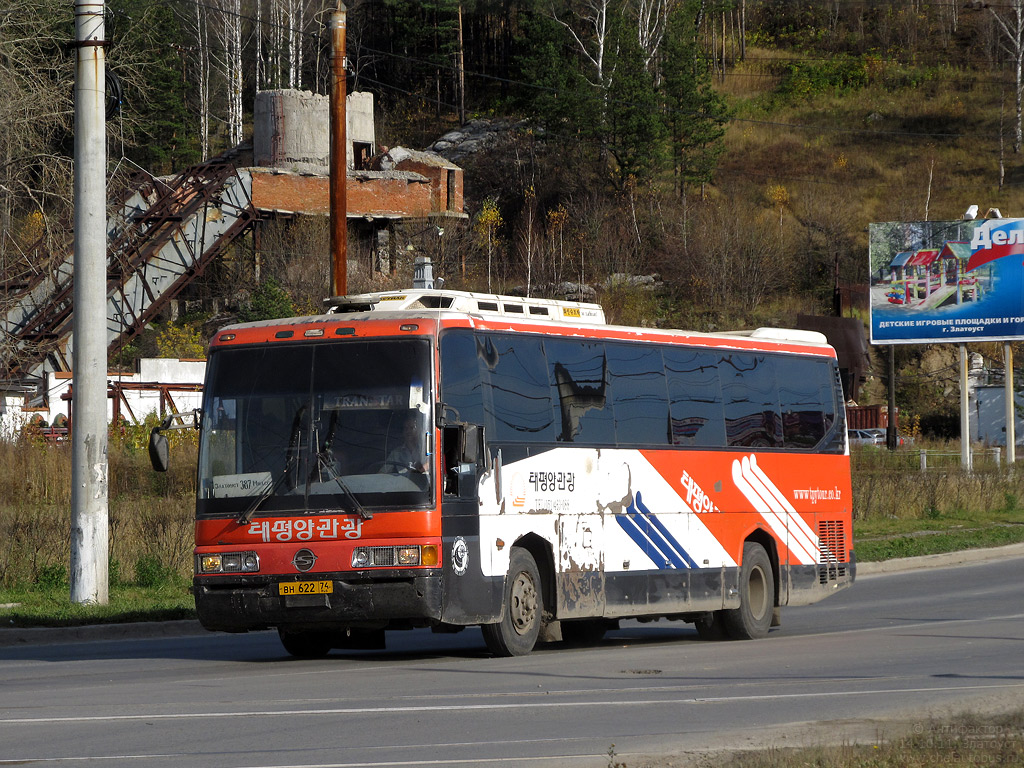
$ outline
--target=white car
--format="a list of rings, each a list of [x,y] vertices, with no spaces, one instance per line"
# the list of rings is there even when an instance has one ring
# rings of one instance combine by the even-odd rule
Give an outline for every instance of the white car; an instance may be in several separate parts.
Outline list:
[[[848,432],[850,445],[886,445],[886,438],[884,430],[864,429],[850,429]]]

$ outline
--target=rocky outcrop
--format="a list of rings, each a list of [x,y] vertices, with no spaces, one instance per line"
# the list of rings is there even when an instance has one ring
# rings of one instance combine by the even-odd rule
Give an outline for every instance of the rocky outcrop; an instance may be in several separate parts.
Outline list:
[[[481,151],[495,147],[517,130],[524,130],[528,124],[525,120],[498,119],[492,120],[480,118],[469,121],[458,129],[448,132],[431,144],[427,149],[455,162]]]

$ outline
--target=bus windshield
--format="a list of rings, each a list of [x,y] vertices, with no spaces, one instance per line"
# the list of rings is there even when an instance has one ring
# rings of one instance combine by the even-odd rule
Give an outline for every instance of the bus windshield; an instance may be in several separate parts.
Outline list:
[[[372,510],[402,509],[429,504],[432,488],[429,341],[412,339],[384,339],[215,349],[211,355],[204,397],[198,473],[197,515],[238,516],[243,522],[262,514],[357,513],[369,516]]]

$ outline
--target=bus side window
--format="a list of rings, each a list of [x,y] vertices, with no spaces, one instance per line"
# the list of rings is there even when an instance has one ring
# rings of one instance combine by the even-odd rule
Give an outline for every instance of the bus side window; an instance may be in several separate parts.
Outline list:
[[[666,445],[669,441],[669,414],[665,373],[661,349],[652,345],[624,344],[608,343],[607,350],[616,437],[616,443],[620,445]]]
[[[609,444],[614,443],[615,430],[609,398],[607,361],[604,342],[566,339],[550,339],[545,344],[553,396],[557,403],[559,419],[559,431],[556,438],[559,442],[571,442]]]
[[[484,359],[495,362],[492,368],[489,364],[487,381],[490,397],[485,397],[485,408],[489,408],[489,419],[484,423],[495,442],[553,442],[556,435],[543,341],[539,337],[490,334],[485,337]]]
[[[834,400],[831,383],[831,371],[827,361],[805,358],[776,359],[785,448],[812,450],[824,437],[834,419]]]
[[[477,340],[470,331],[450,331],[441,336],[441,400],[450,411],[445,417],[451,420],[483,425],[485,416],[481,371],[483,367],[478,364],[480,353]]]
[[[670,406],[670,441],[672,445],[711,447],[722,447],[726,445],[721,386],[718,369],[718,356],[711,352],[679,347],[664,347],[663,354],[668,382]]]
[[[782,448],[784,443],[774,362],[771,356],[758,353],[733,353],[723,357],[720,366],[725,415],[727,441],[730,446]]]

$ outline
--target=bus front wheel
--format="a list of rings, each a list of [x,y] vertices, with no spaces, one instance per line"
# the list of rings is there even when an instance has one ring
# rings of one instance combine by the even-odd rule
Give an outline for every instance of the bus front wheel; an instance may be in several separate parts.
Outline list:
[[[494,655],[503,657],[526,655],[533,650],[539,634],[543,613],[542,584],[538,567],[532,555],[524,548],[514,547],[510,555],[510,565],[505,587],[503,615],[499,623],[481,625],[484,638],[488,648]]]
[[[279,628],[279,637],[284,648],[290,655],[297,658],[310,659],[326,657],[332,649],[333,641],[331,636],[328,632],[312,631],[296,631]]]
[[[767,635],[772,622],[775,598],[774,581],[770,559],[762,546],[753,542],[747,542],[744,546],[742,563],[739,576],[740,607],[723,611],[722,617],[725,628],[730,638],[739,640],[763,638]]]

